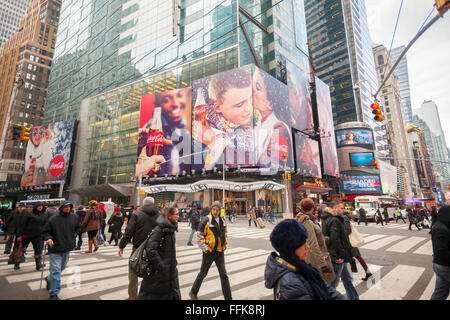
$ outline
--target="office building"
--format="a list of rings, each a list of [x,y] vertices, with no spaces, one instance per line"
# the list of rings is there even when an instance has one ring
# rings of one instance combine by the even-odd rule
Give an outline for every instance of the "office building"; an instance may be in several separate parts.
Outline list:
[[[19,23],[25,14],[25,12],[29,5],[31,4],[32,0],[2,0],[0,3],[0,55],[1,53],[3,44],[9,39],[18,31]]]
[[[59,0],[35,0],[28,8],[24,17],[20,22],[18,32],[4,44],[0,59],[0,73],[2,77],[0,84],[0,135],[6,134],[1,139],[11,138],[11,124],[30,127],[41,124],[49,76],[51,68],[61,3]],[[0,152],[1,162],[0,181],[20,181],[25,156],[26,142],[12,141],[6,141],[3,148]],[[23,83],[13,95],[14,80],[19,75]]]
[[[411,98],[409,75],[408,69],[407,54],[401,60],[395,70],[395,74],[397,75],[398,79],[398,83],[403,109],[403,115],[406,126],[412,123],[412,115],[413,117]],[[393,64],[396,62],[400,55],[404,50],[406,46],[401,46],[391,50],[390,54],[392,63]]]
[[[318,77],[330,86],[333,108],[334,121],[336,125],[348,122],[356,121],[368,123],[374,131],[376,142],[376,151],[380,157],[385,157],[388,153],[388,146],[385,127],[382,122],[375,122],[370,106],[374,101],[372,95],[378,88],[377,76],[373,59],[372,44],[367,21],[367,13],[364,1],[350,0],[306,0],[305,5],[308,41],[310,41],[311,55]]]

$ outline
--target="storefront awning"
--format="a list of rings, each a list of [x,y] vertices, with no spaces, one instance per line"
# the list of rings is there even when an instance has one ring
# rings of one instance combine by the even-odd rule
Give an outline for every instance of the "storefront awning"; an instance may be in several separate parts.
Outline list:
[[[180,184],[167,184],[155,185],[142,188],[148,194],[163,192],[169,192],[192,193],[210,189],[216,189],[220,190],[224,189],[228,191],[241,192],[245,192],[254,191],[260,189],[264,189],[276,191],[280,190],[285,189],[285,186],[271,181],[263,181],[244,183],[230,181],[216,180],[203,180],[195,183],[182,185]]]
[[[297,186],[296,191],[312,193],[319,194],[324,194],[329,192],[333,190],[332,188],[328,188],[315,186],[310,186],[302,185],[298,187]]]
[[[125,184],[121,185],[115,184],[102,184],[100,185],[84,186],[76,189],[68,190],[72,193],[79,194],[77,195],[95,198],[96,197],[121,197],[132,196],[134,188],[134,184]]]

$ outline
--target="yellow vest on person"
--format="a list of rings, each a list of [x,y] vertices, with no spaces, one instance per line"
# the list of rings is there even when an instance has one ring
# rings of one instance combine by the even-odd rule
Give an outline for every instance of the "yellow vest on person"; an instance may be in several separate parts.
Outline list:
[[[227,227],[225,218],[220,217],[223,223],[225,230],[225,239],[221,239],[220,237],[216,237],[212,229],[216,229],[216,227],[213,223],[213,217],[211,213],[206,217],[207,219],[206,223],[202,223],[199,231],[201,232],[203,244],[207,246],[209,253],[214,251],[218,252],[222,252],[226,250],[227,242]],[[217,247],[215,246],[217,242]]]

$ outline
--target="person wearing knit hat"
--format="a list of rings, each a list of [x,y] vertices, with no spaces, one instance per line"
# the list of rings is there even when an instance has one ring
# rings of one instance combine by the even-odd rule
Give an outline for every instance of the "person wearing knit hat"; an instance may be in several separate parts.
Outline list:
[[[309,247],[306,241],[308,237],[307,231],[303,225],[294,219],[289,219],[281,222],[274,228],[270,236],[270,241],[273,247],[279,253],[273,252],[268,257],[265,270],[265,284],[266,288],[274,290],[274,299],[279,300],[346,300],[346,298],[323,280],[318,270],[305,261],[308,253]]]
[[[220,216],[222,206],[220,202],[216,201],[211,204],[211,213],[203,219],[198,229],[197,235],[199,247],[203,250],[202,262],[200,270],[189,293],[189,297],[193,300],[198,300],[197,295],[200,289],[200,287],[210,268],[213,262],[215,262],[219,272],[222,290],[225,300],[232,300],[231,289],[229,279],[225,267],[225,262],[224,251],[226,250],[227,242],[227,228],[225,218]]]

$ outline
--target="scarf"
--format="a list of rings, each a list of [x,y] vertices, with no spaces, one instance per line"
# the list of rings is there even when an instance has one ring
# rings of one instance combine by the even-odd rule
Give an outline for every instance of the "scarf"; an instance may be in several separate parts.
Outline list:
[[[319,271],[310,264],[309,264],[304,261],[298,260],[294,262],[290,259],[287,261],[296,267],[296,272],[303,276],[310,286],[312,290],[312,298],[315,300],[331,300],[331,297],[328,292],[327,286],[325,282],[322,278]]]

